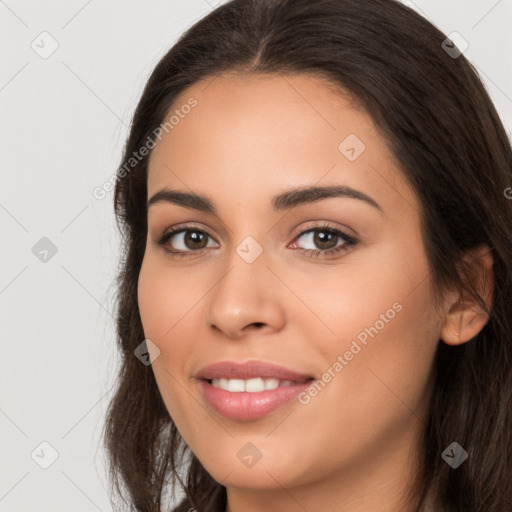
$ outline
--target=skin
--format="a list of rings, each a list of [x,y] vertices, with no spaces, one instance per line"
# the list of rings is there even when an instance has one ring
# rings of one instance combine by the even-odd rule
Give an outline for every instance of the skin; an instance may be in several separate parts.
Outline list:
[[[138,285],[139,307],[145,334],[161,352],[151,365],[165,404],[185,441],[211,475],[228,489],[228,512],[324,510],[336,512],[413,511],[413,504],[400,501],[412,484],[418,461],[415,455],[430,394],[432,361],[439,340],[452,344],[463,343],[477,334],[489,318],[471,302],[457,308],[458,293],[447,293],[442,310],[435,310],[429,272],[421,234],[418,201],[370,116],[343,95],[312,75],[225,75],[192,85],[175,101],[174,110],[193,96],[199,104],[159,141],[151,156],[148,173],[148,197],[165,188],[207,196],[218,210],[217,216],[163,201],[149,207],[147,244]],[[402,308],[360,350],[307,405],[294,400],[261,419],[237,422],[220,416],[203,399],[194,374],[205,365],[222,360],[272,362],[321,379],[364,329],[374,325],[397,302]],[[367,194],[381,206],[382,212],[362,200],[335,196],[278,213],[270,210],[272,196],[298,186],[344,184]],[[309,234],[298,236],[299,228],[320,226],[324,222],[355,237],[359,242],[348,250],[329,256],[310,257],[314,250],[344,246],[343,237],[320,247]],[[182,232],[167,242],[167,247],[192,253],[190,258],[175,258],[155,242],[166,230],[186,222],[209,234],[202,245],[185,244]],[[351,133],[365,143],[365,150],[352,162],[337,147]],[[264,251],[250,264],[237,253],[238,245],[250,235]],[[254,443],[262,457],[253,467],[245,467],[236,454],[248,442]],[[493,262],[484,250],[482,260],[489,270]]]

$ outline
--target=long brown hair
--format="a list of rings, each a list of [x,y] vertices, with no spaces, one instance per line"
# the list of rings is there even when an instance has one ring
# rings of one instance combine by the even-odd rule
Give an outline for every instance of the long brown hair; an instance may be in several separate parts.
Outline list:
[[[414,11],[393,0],[232,0],[216,8],[186,31],[156,66],[148,81],[135,112],[115,185],[114,207],[123,242],[116,292],[118,344],[122,357],[116,392],[109,405],[104,431],[112,488],[130,510],[160,512],[165,494],[175,489],[186,493],[178,510],[223,511],[226,505],[226,489],[213,479],[185,444],[163,403],[151,367],[142,364],[133,352],[145,338],[137,304],[137,284],[147,237],[147,166],[149,155],[132,160],[133,155],[153,140],[178,95],[195,82],[229,71],[252,73],[312,73],[347,91],[372,116],[420,201],[422,232],[437,298],[451,285],[470,293],[489,314],[489,321],[475,338],[456,347],[439,342],[434,365],[434,385],[420,454],[421,470],[416,491],[420,511],[502,512],[512,510],[512,202],[505,193],[512,185],[512,156],[510,142],[495,108],[475,69],[464,56],[446,52],[445,35]],[[491,249],[494,262],[494,295],[490,312],[479,293],[470,268],[461,266],[464,253],[483,244]],[[455,439],[469,454],[468,461],[453,470],[440,455]]]

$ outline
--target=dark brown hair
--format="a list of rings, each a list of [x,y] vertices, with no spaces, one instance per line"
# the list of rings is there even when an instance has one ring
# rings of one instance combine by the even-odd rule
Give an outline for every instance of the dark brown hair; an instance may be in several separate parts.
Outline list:
[[[462,54],[455,58],[441,46],[447,36],[414,11],[393,0],[232,0],[216,8],[186,31],[156,66],[148,81],[135,112],[123,156],[124,163],[151,139],[181,92],[198,81],[228,72],[253,73],[312,73],[348,92],[372,117],[420,201],[423,238],[437,299],[449,286],[472,295],[490,315],[487,324],[473,340],[454,347],[439,341],[434,366],[434,385],[420,453],[421,471],[414,493],[419,511],[503,512],[512,510],[512,205],[503,192],[512,185],[512,152],[504,127],[475,69]],[[212,478],[185,445],[161,398],[151,366],[142,365],[133,352],[145,338],[137,304],[137,282],[144,254],[147,232],[147,155],[128,171],[118,172],[114,200],[116,219],[124,239],[117,283],[117,331],[122,360],[117,389],[107,412],[104,436],[113,488],[131,510],[160,512],[166,492],[181,488],[187,496],[176,510],[225,511],[227,490]],[[464,267],[462,256],[482,244],[490,248],[494,261],[494,294],[491,308],[487,309],[469,264]],[[440,455],[455,440],[470,454],[466,462],[453,470]]]

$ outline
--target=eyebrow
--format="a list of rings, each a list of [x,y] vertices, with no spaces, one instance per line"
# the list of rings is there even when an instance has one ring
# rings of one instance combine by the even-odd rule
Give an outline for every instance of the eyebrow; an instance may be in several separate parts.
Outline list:
[[[273,197],[271,203],[272,211],[277,212],[288,210],[304,204],[313,203],[327,198],[338,197],[357,199],[365,202],[383,213],[383,209],[375,200],[364,193],[351,187],[338,185],[330,186],[309,186],[292,189]],[[163,202],[166,202],[193,209],[210,214],[216,215],[217,211],[213,203],[209,198],[192,193],[183,192],[164,188],[153,195],[147,203],[148,210],[152,205]]]

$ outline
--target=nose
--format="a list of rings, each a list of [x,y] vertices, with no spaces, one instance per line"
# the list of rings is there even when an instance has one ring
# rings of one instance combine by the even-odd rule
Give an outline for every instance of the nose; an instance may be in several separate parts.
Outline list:
[[[255,262],[248,263],[235,254],[231,260],[229,268],[217,284],[208,295],[209,300],[206,314],[208,323],[211,329],[221,332],[226,338],[235,339],[243,339],[255,331],[260,336],[281,330],[285,323],[285,313],[280,293],[283,286],[267,266],[264,258],[260,256]]]

